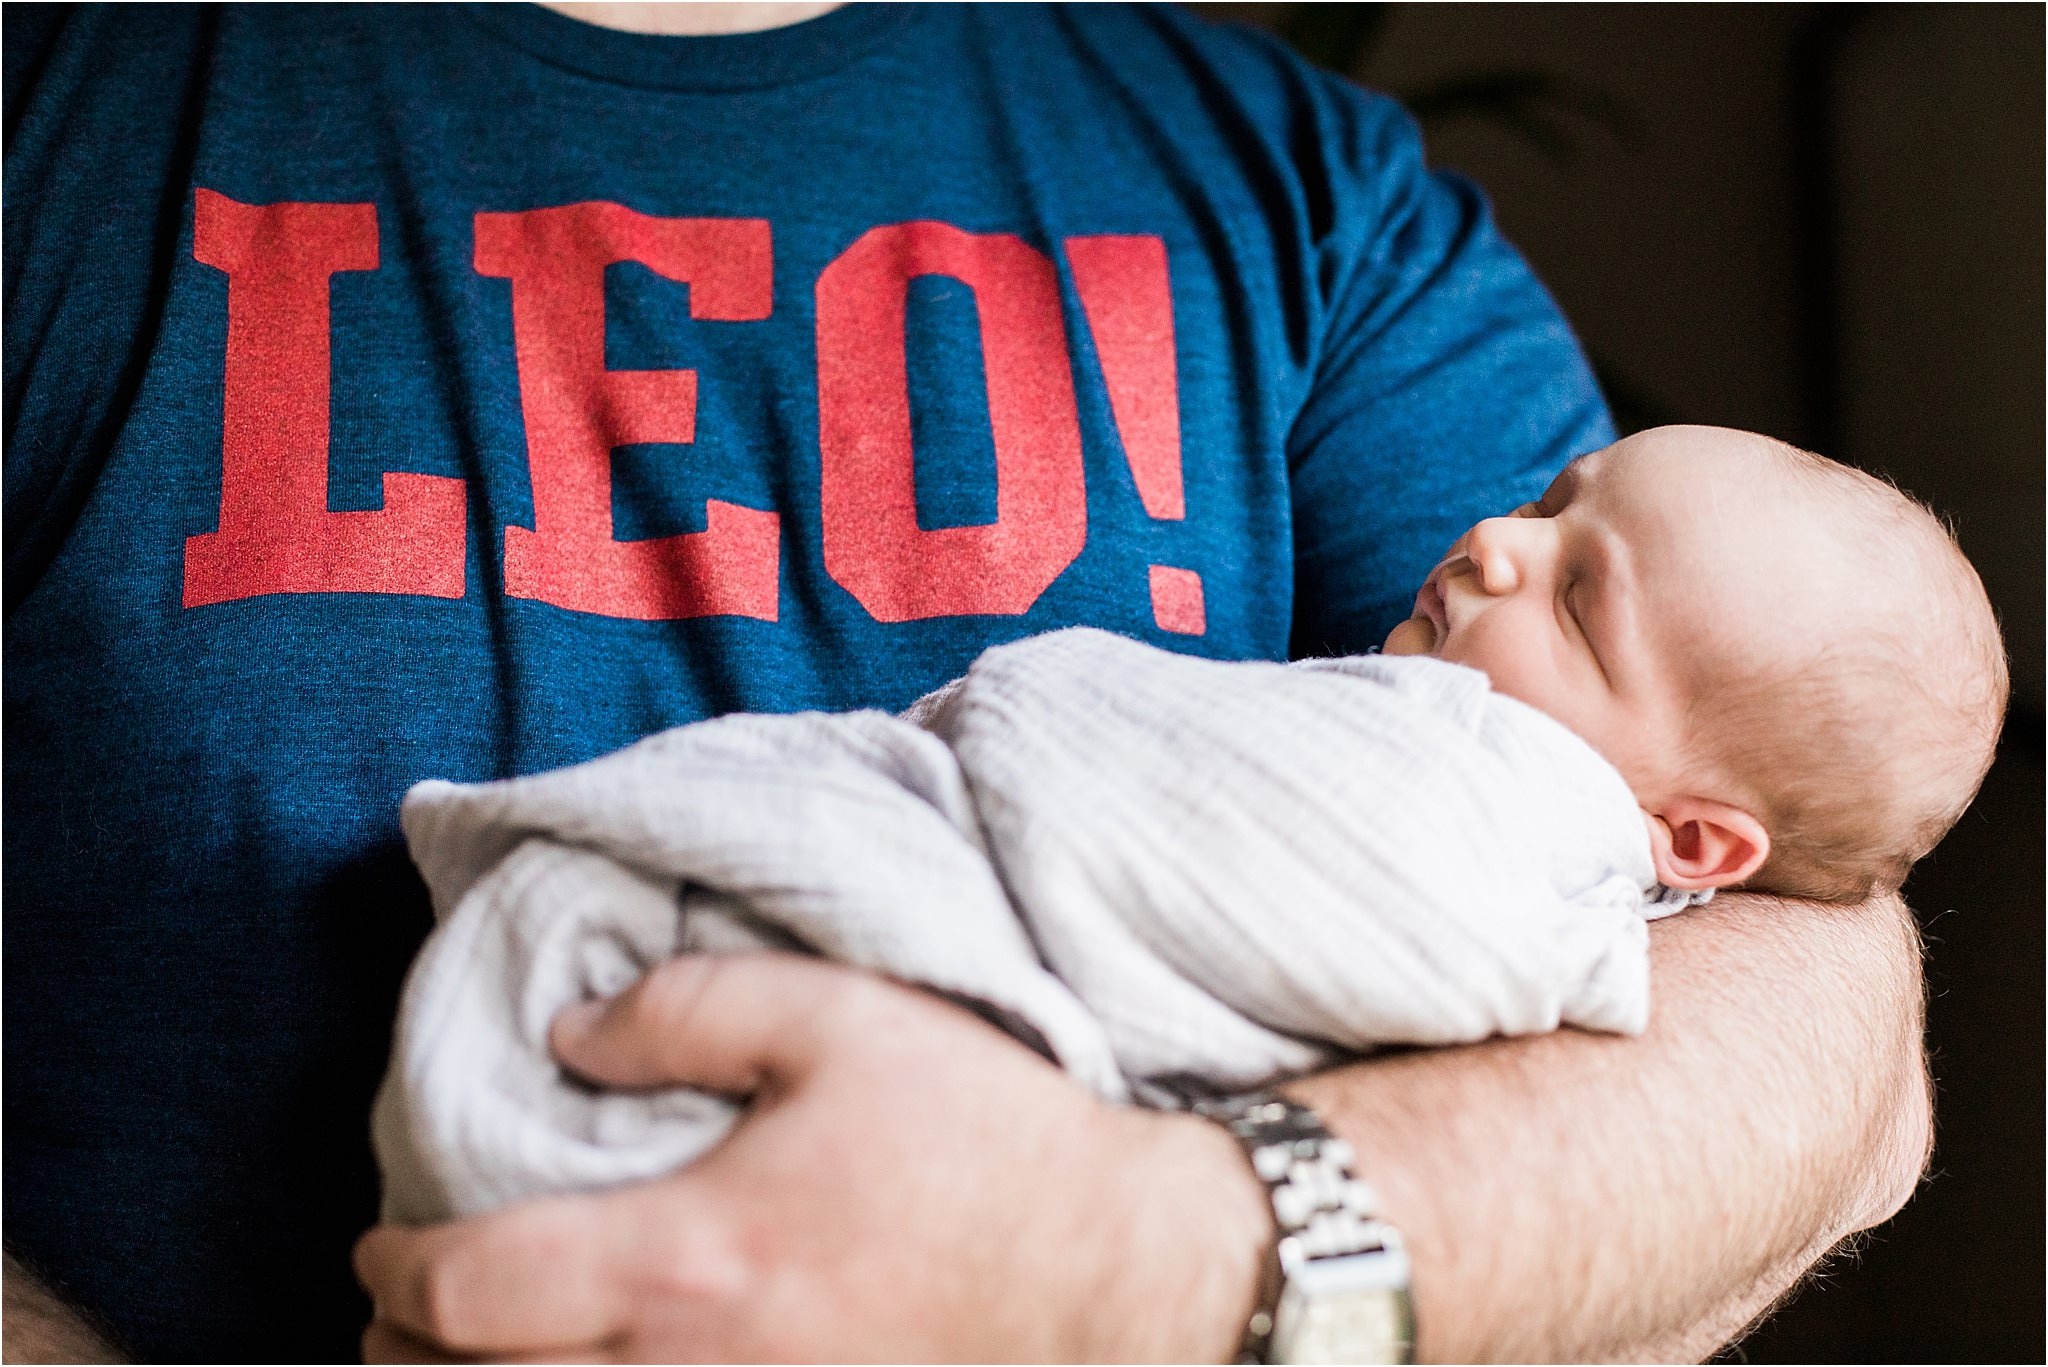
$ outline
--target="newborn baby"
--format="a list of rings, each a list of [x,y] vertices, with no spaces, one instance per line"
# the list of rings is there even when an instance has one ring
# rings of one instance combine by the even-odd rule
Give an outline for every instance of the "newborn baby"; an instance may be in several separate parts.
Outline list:
[[[549,1191],[588,1189],[668,1172],[713,1145],[738,1114],[731,1101],[683,1089],[650,1095],[598,1093],[566,1081],[547,1054],[548,1024],[563,1005],[616,992],[675,952],[806,949],[926,985],[983,1012],[1107,1098],[1167,1103],[1190,1083],[1239,1090],[1386,1042],[1435,1044],[1557,1027],[1639,1030],[1647,1018],[1647,918],[1735,883],[1840,900],[1896,884],[1965,807],[1990,758],[2006,687],[1996,628],[1974,574],[1932,516],[1880,482],[1755,435],[1670,427],[1633,437],[1574,463],[1537,504],[1475,526],[1450,549],[1379,656],[1282,664],[1196,660],[1086,629],[999,646],[906,715],[733,716],[673,730],[581,767],[489,785],[422,784],[406,798],[404,828],[441,920],[410,976],[374,1128],[388,1218],[406,1223],[469,1214]]]
[[[1994,615],[1976,574],[1935,516],[1880,480],[1761,436],[1707,427],[1669,427],[1643,433],[1572,463],[1538,502],[1471,528],[1425,581],[1411,617],[1388,636],[1386,654],[1425,654],[1485,671],[1494,688],[1560,720],[1619,769],[1643,810],[1659,879],[1671,888],[1704,889],[1736,884],[1815,899],[1853,902],[1898,885],[1965,810],[1990,764],[2005,705],[2008,678]]]

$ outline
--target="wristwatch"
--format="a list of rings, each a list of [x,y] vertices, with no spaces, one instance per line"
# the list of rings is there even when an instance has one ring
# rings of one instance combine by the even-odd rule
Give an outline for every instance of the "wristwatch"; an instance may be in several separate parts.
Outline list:
[[[1415,1327],[1409,1292],[1409,1261],[1399,1233],[1380,1216],[1377,1195],[1350,1170],[1355,1157],[1349,1144],[1332,1134],[1306,1106],[1272,1093],[1253,1093],[1189,1102],[1188,1110],[1223,1125],[1246,1149],[1254,1171],[1267,1188],[1275,1217],[1276,1241],[1263,1274],[1259,1301],[1250,1317],[1236,1361],[1247,1363],[1412,1363]]]

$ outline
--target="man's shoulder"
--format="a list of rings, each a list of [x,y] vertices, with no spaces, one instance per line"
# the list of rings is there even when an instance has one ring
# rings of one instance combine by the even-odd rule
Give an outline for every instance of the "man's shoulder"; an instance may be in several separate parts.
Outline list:
[[[1409,116],[1395,100],[1309,62],[1273,33],[1246,23],[1206,17],[1178,4],[1056,5],[1056,21],[1113,57],[1114,70],[1126,85],[1142,94],[1156,90],[1158,81],[1190,87],[1216,114],[1264,120],[1289,116],[1339,117],[1364,123],[1407,126]]]

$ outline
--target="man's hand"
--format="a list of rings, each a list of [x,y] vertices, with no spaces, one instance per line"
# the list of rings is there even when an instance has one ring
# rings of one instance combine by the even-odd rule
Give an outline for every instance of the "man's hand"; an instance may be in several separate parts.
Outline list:
[[[371,1361],[457,1355],[632,1360],[1223,1360],[1236,1345],[1271,1224],[1262,1193],[1232,1140],[1206,1121],[1107,1107],[1006,1036],[931,996],[815,960],[769,955],[676,959],[604,1009],[566,1012],[555,1028],[556,1055],[590,1080],[625,1089],[687,1084],[754,1099],[741,1124],[715,1151],[672,1177],[599,1195],[541,1200],[464,1222],[416,1230],[378,1227],[358,1244],[356,1266],[378,1309],[363,1346]]]
[[[678,960],[601,1016],[558,1026],[557,1054],[598,1082],[634,1087],[683,1081],[756,1098],[753,1110],[722,1146],[676,1177],[595,1197],[548,1200],[438,1229],[371,1231],[357,1264],[380,1309],[365,1352],[417,1359],[439,1352],[508,1356],[732,1359],[1222,1359],[1242,1325],[1271,1217],[1233,1142],[1204,1122],[1106,1108],[992,1029],[923,995],[813,960]],[[1910,1195],[1926,1157],[1931,1121],[1921,1052],[1918,938],[1898,899],[1841,909],[1729,895],[1653,930],[1653,1022],[1634,1040],[1569,1032],[1365,1063],[1293,1084],[1352,1145],[1411,1249],[1421,1354],[1433,1360],[1699,1360],[1734,1335],[1842,1237],[1887,1217]]]

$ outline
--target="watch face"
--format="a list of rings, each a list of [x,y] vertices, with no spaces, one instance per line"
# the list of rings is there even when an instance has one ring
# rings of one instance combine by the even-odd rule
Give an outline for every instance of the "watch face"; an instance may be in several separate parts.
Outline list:
[[[1412,1356],[1410,1307],[1406,1291],[1370,1288],[1303,1296],[1290,1291],[1283,1294],[1276,1316],[1270,1360],[1287,1363],[1340,1363],[1373,1364],[1409,1362]]]

